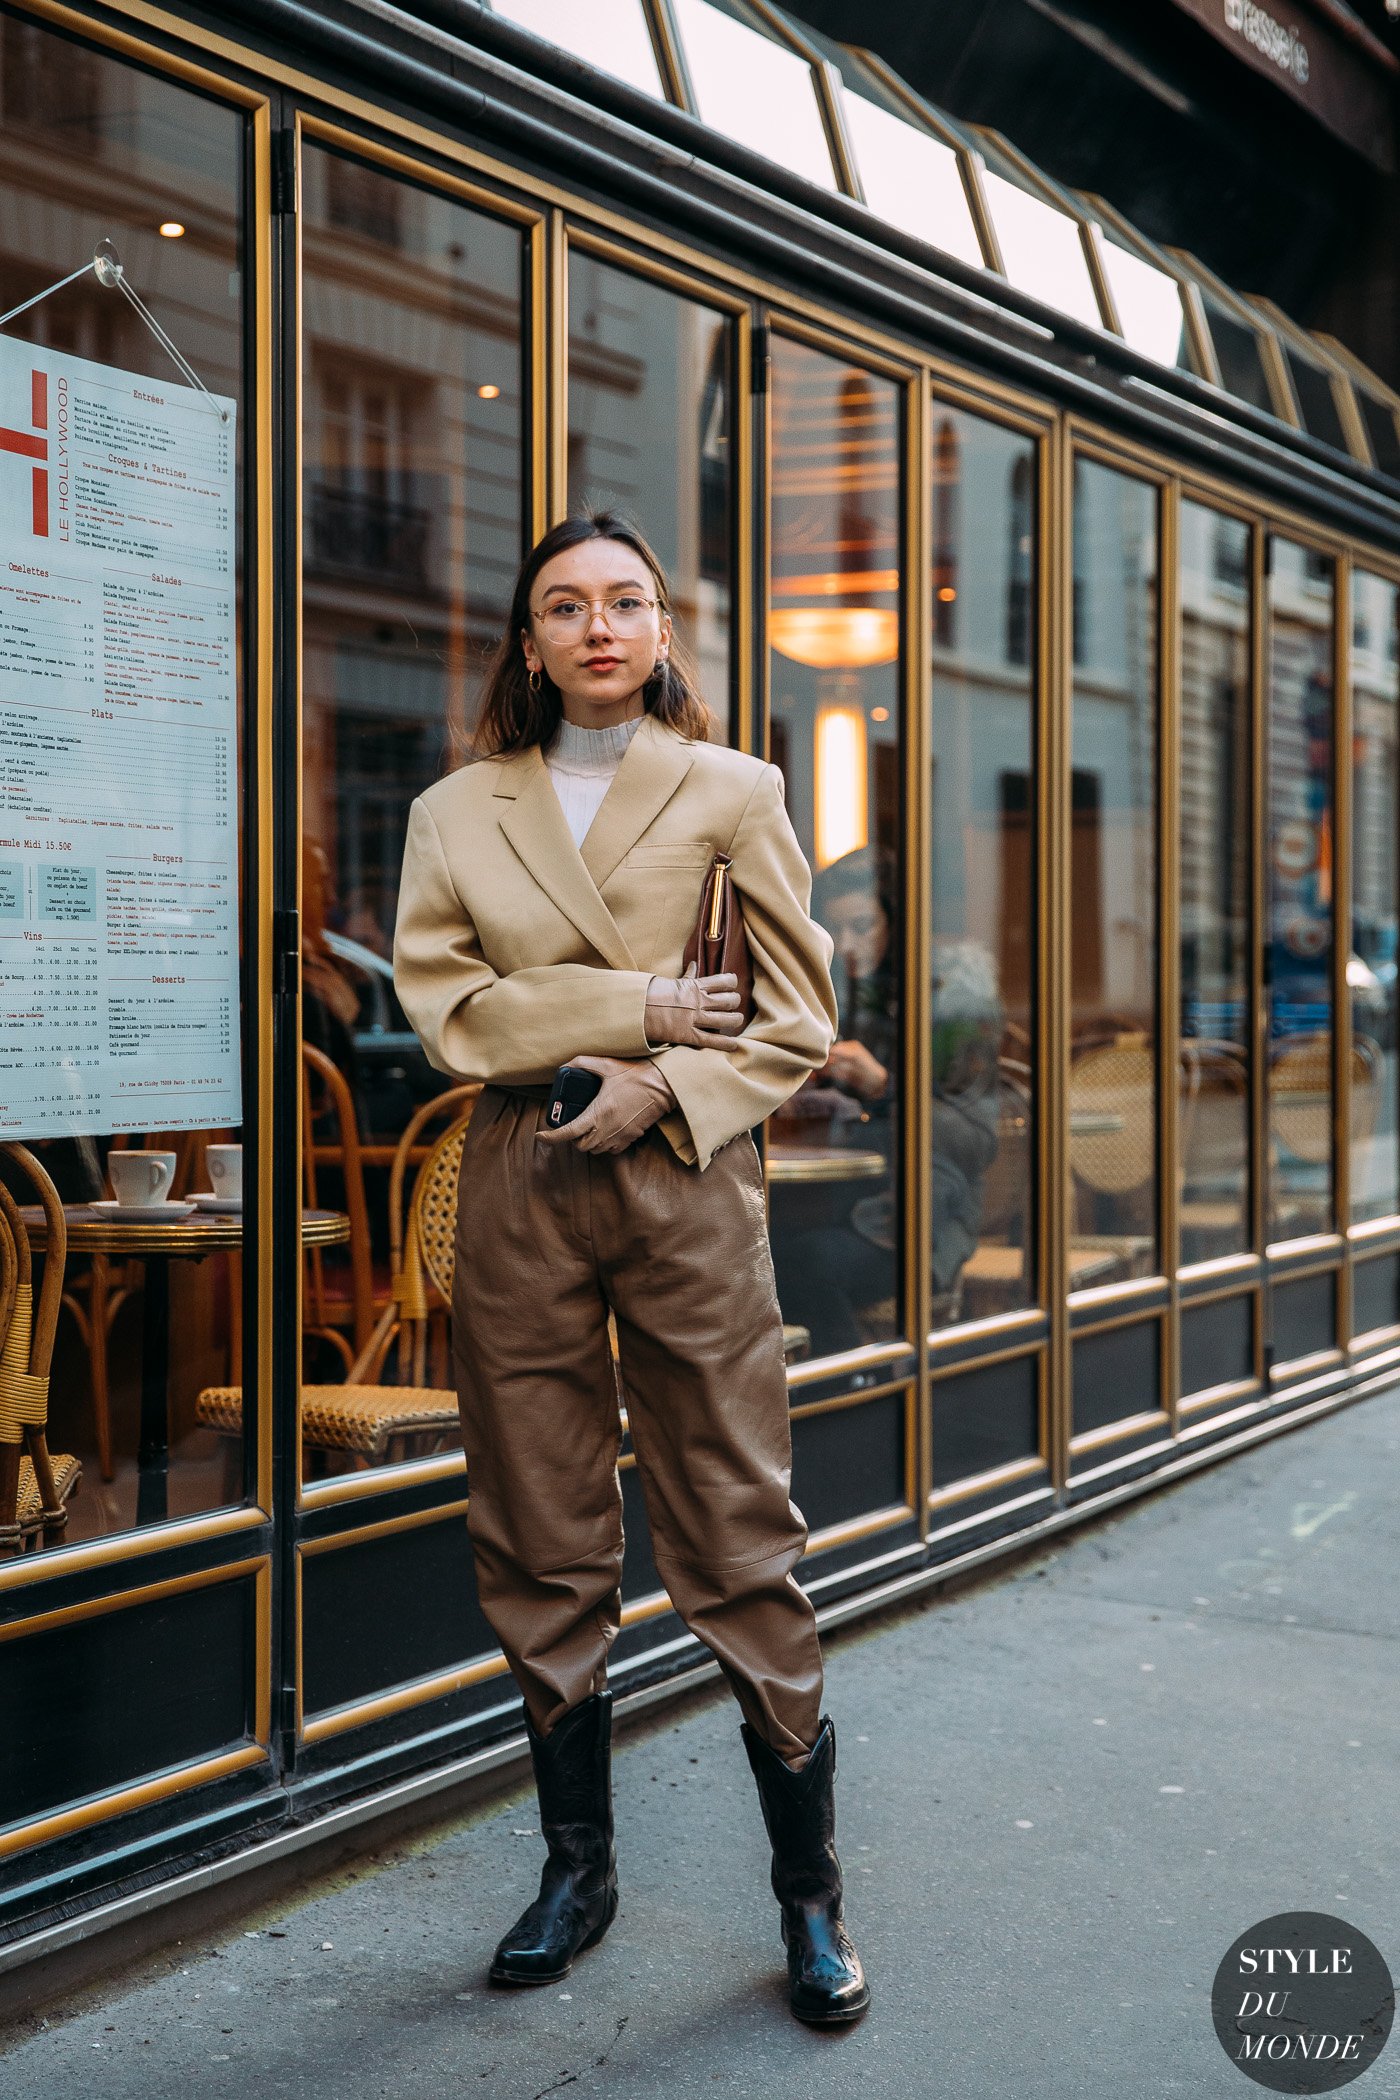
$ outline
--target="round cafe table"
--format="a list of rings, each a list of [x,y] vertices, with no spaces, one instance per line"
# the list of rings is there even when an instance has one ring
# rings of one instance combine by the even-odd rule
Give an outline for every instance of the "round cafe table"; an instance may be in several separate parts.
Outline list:
[[[217,1215],[192,1210],[183,1220],[151,1222],[124,1220],[115,1212],[99,1212],[84,1204],[64,1207],[68,1252],[143,1260],[144,1268],[140,1433],[138,1449],[138,1526],[163,1520],[168,1514],[169,1410],[169,1262],[179,1259],[199,1261],[214,1253],[242,1251],[244,1222],[241,1213]],[[312,1210],[302,1212],[301,1235],[303,1247],[324,1247],[349,1241],[351,1220],[341,1212]],[[47,1235],[43,1210],[35,1205],[20,1211],[35,1253],[43,1253]]]

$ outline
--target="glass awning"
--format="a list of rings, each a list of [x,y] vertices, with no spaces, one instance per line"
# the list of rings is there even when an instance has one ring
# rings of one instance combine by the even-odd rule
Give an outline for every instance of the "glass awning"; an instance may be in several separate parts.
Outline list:
[[[880,221],[957,262],[1002,280],[1053,312],[1119,339],[1146,361],[1193,377],[1368,467],[1400,479],[1400,398],[1334,339],[1305,330],[1268,301],[1242,297],[1186,252],[1154,245],[1102,199],[1058,186],[997,132],[960,122],[932,106],[875,55],[837,44],[765,0],[519,0],[489,0],[494,12],[655,99],[674,102],[717,132],[825,191],[845,194]]]

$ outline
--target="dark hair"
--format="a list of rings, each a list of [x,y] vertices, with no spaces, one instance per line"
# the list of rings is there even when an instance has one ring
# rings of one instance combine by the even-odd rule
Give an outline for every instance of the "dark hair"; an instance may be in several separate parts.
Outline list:
[[[663,567],[641,532],[620,512],[605,509],[572,515],[550,528],[527,556],[516,579],[506,628],[488,667],[481,710],[468,754],[484,758],[550,743],[562,718],[561,695],[547,672],[542,672],[537,692],[531,688],[519,637],[531,624],[530,598],[540,570],[555,556],[596,538],[617,541],[629,546],[648,566],[655,584],[658,611],[670,614],[670,587]],[[693,741],[707,740],[712,714],[699,694],[689,657],[673,636],[667,660],[643,686],[644,709]]]
[[[848,895],[873,896],[883,909],[892,943],[898,920],[898,872],[896,857],[888,846],[867,846],[848,852],[816,873],[813,883],[812,909],[819,919],[838,898]]]

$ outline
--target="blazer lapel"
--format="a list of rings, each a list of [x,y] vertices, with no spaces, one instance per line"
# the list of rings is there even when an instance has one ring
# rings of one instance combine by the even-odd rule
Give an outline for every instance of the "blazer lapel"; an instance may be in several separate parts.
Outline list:
[[[684,739],[651,716],[642,718],[582,845],[581,855],[584,866],[599,890],[679,787],[692,763],[692,750]]]
[[[548,896],[613,968],[632,971],[638,966],[577,850],[539,747],[533,747],[504,765],[494,794],[512,799],[500,820],[501,829],[523,863]]]

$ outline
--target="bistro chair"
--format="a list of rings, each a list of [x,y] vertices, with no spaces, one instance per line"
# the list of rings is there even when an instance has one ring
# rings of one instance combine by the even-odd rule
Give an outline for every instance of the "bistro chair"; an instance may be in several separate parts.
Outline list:
[[[396,1253],[391,1298],[343,1385],[306,1384],[302,1390],[302,1440],[308,1451],[345,1453],[357,1470],[408,1455],[408,1446],[431,1438],[435,1444],[458,1427],[456,1391],[425,1384],[429,1325],[450,1306],[454,1263],[457,1183],[464,1140],[479,1087],[458,1088],[429,1106],[441,1114],[449,1102],[459,1113],[429,1146],[414,1179],[404,1224],[396,1230],[391,1210],[391,1237]],[[196,1422],[231,1438],[243,1435],[242,1386],[207,1387],[196,1399]],[[429,1118],[421,1109],[400,1138],[391,1178],[391,1204],[404,1184],[404,1169]],[[403,1383],[382,1383],[382,1373],[394,1346]]]
[[[52,1179],[27,1147],[12,1143],[0,1145],[0,1152],[22,1170],[38,1191],[47,1229],[44,1269],[37,1307],[34,1301],[31,1246],[13,1194],[0,1182],[0,1218],[12,1250],[9,1260],[0,1258],[0,1304],[8,1295],[10,1307],[0,1351],[0,1549],[14,1554],[33,1540],[58,1542],[67,1527],[67,1506],[81,1479],[81,1463],[74,1455],[49,1453],[46,1434],[51,1361],[61,1301],[66,1257],[66,1228],[63,1207]],[[3,1277],[13,1260],[13,1292],[7,1292]]]
[[[339,1173],[342,1205],[351,1225],[346,1259],[338,1261],[319,1248],[307,1249],[303,1309],[303,1336],[321,1339],[342,1356],[347,1372],[370,1341],[377,1309],[360,1131],[352,1094],[343,1074],[322,1049],[303,1042],[303,1165],[304,1201],[308,1210],[318,1209],[318,1169],[330,1168]],[[333,1125],[333,1133],[323,1128],[328,1118]]]
[[[1181,1041],[1180,1156],[1190,1177],[1184,1175],[1179,1208],[1182,1261],[1189,1263],[1234,1250],[1249,1237],[1249,1083],[1247,1053],[1242,1045],[1208,1038],[1186,1037]]]
[[[1092,1242],[1106,1272],[1092,1280],[1108,1281],[1115,1266],[1125,1275],[1152,1236],[1151,1199],[1156,1156],[1156,1074],[1153,1048],[1141,1030],[1126,1030],[1105,1041],[1093,1041],[1075,1052],[1069,1075],[1070,1164],[1076,1190],[1085,1214],[1076,1220],[1073,1237],[1078,1244]],[[1097,1230],[1098,1215],[1107,1210],[1109,1231]]]

